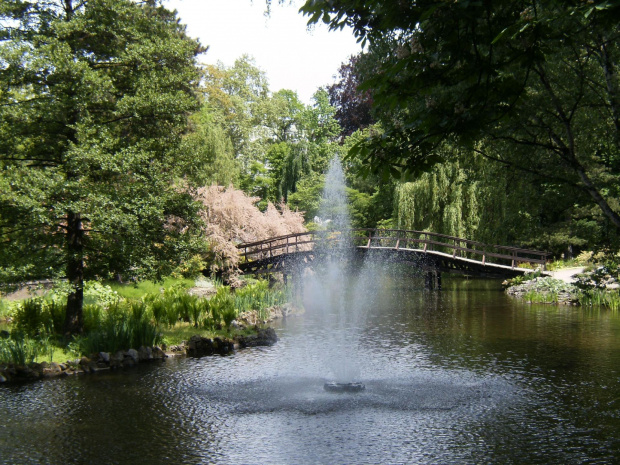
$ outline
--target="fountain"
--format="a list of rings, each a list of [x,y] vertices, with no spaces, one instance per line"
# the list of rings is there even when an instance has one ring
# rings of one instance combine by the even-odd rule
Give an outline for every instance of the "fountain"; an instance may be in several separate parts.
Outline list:
[[[333,157],[326,175],[325,186],[319,216],[327,223],[326,239],[334,239],[315,244],[316,259],[313,265],[314,273],[305,277],[304,288],[304,305],[311,311],[318,312],[325,323],[327,330],[325,345],[322,352],[326,355],[324,363],[332,378],[324,383],[324,389],[329,392],[347,393],[364,391],[365,385],[358,380],[361,373],[357,349],[361,327],[370,300],[367,294],[369,285],[362,268],[353,273],[351,269],[353,245],[349,236],[340,236],[340,232],[351,229],[343,171],[338,157]],[[348,284],[355,280],[353,295],[347,295]]]

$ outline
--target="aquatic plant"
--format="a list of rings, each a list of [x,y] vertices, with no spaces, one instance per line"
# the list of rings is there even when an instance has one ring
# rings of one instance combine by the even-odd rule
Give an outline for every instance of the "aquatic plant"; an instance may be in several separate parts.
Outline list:
[[[214,296],[209,301],[209,309],[212,322],[203,320],[203,324],[207,327],[221,325],[222,321],[224,321],[225,326],[228,327],[238,314],[235,308],[235,303],[234,296],[230,294],[230,289],[226,287],[220,287]]]
[[[614,311],[620,310],[620,292],[616,290],[615,291],[611,291],[599,289],[591,289],[583,292],[579,300],[580,304],[586,306],[595,306],[606,307]]]
[[[557,293],[553,291],[543,292],[535,290],[530,290],[524,295],[524,299],[528,302],[533,303],[558,303],[559,299]]]
[[[118,304],[110,308],[101,321],[99,327],[79,340],[79,349],[82,354],[89,354],[104,351],[111,352],[144,346],[151,347],[161,343],[162,336],[157,324],[152,321],[148,306],[145,302],[138,301],[127,304]]]
[[[16,333],[7,338],[0,338],[0,364],[11,364],[20,366],[24,366],[33,362],[39,353],[40,348],[42,347],[40,341],[27,337],[20,333]]]

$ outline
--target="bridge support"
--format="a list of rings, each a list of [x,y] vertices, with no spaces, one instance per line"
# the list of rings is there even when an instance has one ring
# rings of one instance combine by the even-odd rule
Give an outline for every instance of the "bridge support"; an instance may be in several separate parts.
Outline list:
[[[436,271],[430,271],[426,272],[425,277],[425,288],[431,290],[437,290],[441,289],[441,272],[434,270]]]

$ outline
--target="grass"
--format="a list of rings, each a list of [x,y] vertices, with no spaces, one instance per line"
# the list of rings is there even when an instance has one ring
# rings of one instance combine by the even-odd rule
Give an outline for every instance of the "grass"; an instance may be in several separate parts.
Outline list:
[[[169,289],[177,287],[177,288],[188,289],[194,286],[195,282],[193,279],[169,277],[160,282],[150,281],[142,281],[138,283],[130,284],[120,284],[116,282],[110,282],[106,283],[111,289],[115,291],[121,296],[126,299],[138,299],[148,294],[158,294]]]
[[[84,334],[69,341],[63,338],[62,329],[65,314],[66,290],[61,286],[50,291],[46,296],[12,302],[0,301],[0,315],[12,316],[13,320],[10,324],[4,321],[2,328],[10,332],[9,338],[0,339],[0,363],[62,362],[101,351],[110,352],[163,344],[173,345],[187,340],[192,336],[198,334],[205,337],[233,337],[240,334],[247,335],[253,332],[252,328],[240,330],[232,327],[231,322],[242,312],[255,309],[262,318],[267,317],[268,307],[286,302],[290,293],[288,289],[270,289],[266,281],[248,280],[248,284],[235,292],[220,283],[215,283],[216,294],[208,300],[187,294],[187,289],[195,285],[192,279],[167,278],[161,282],[148,281],[127,285],[112,283],[88,282],[85,287],[84,324]],[[208,282],[200,282],[202,286],[213,285]]]
[[[0,298],[0,321],[3,321],[12,316],[13,310],[14,312],[15,305],[13,302],[9,301],[6,299]]]

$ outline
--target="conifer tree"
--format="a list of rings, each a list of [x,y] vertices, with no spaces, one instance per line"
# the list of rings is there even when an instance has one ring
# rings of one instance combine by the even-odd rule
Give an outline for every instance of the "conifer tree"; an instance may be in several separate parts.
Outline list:
[[[166,224],[173,217],[192,219],[193,202],[172,184],[182,168],[175,160],[188,114],[198,108],[194,90],[199,78],[195,57],[204,50],[197,41],[189,39],[174,14],[153,1],[135,2],[128,0],[52,0],[43,2],[6,0],[0,5],[0,20],[4,26],[0,40],[0,267],[3,281],[64,275],[73,287],[67,302],[65,332],[70,334],[82,331],[83,283],[88,276],[107,276],[130,271],[133,276],[150,276],[166,271],[184,246],[173,240],[178,230]]]

